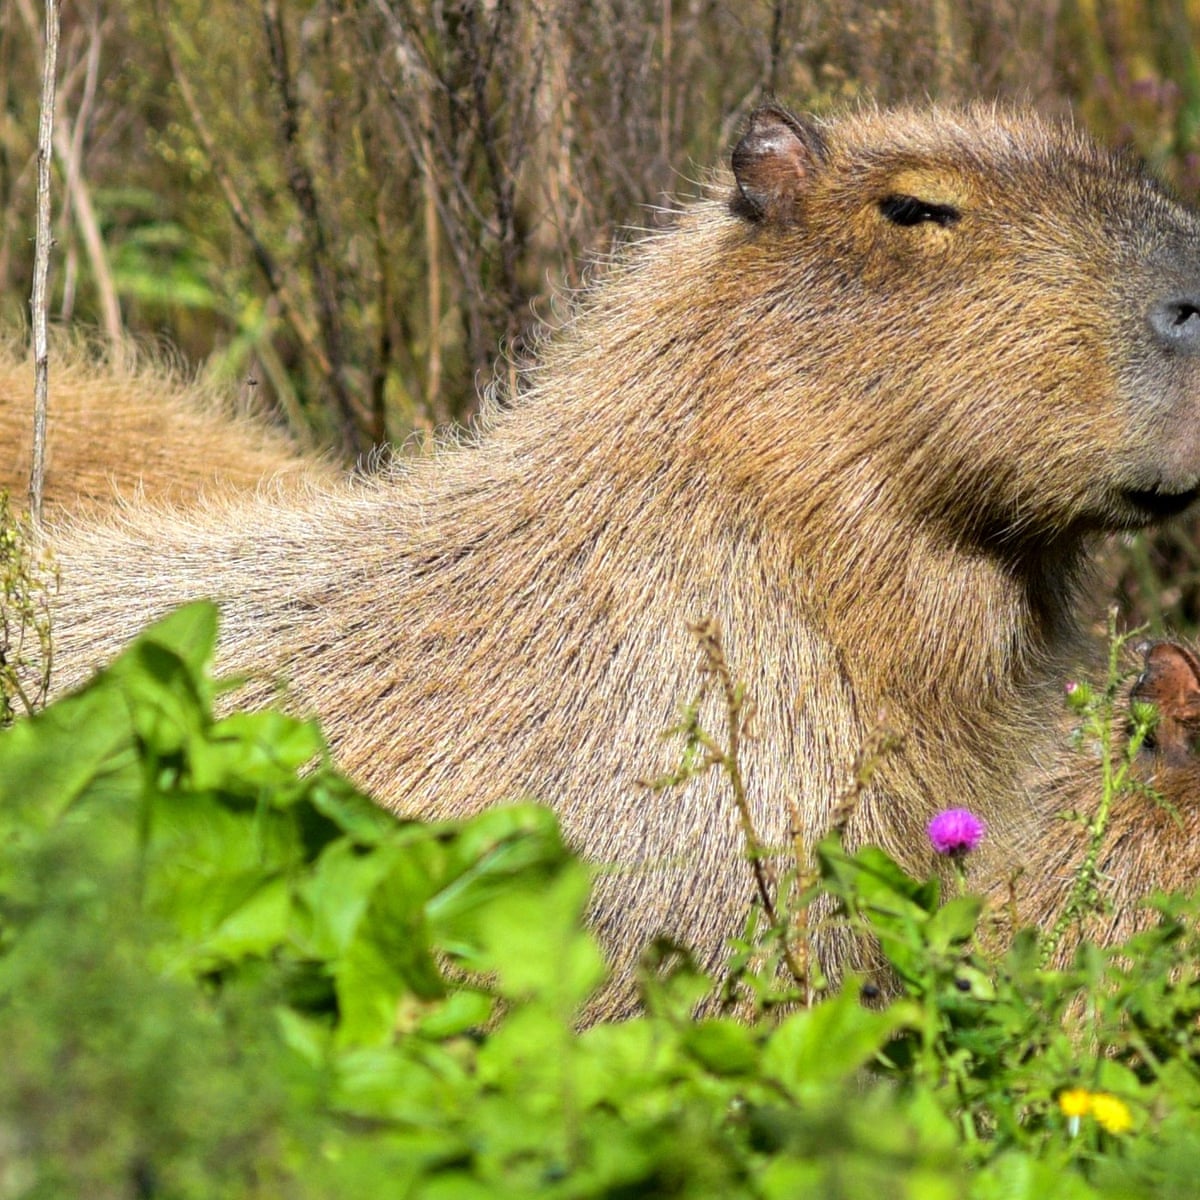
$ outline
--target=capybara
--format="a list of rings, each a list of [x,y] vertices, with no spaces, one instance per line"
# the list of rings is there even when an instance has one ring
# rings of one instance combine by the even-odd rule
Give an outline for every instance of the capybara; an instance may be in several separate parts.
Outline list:
[[[1052,754],[1091,538],[1107,530],[1134,530],[1185,510],[1200,495],[1200,221],[1138,169],[1070,128],[997,107],[857,112],[835,120],[801,119],[772,104],[755,112],[713,194],[628,250],[550,340],[522,395],[490,411],[476,436],[378,479],[333,485],[295,500],[246,496],[190,514],[145,510],[58,533],[57,660],[77,679],[152,617],[187,599],[212,594],[224,605],[221,667],[285,677],[296,705],[320,713],[341,764],[386,805],[408,813],[458,815],[507,799],[535,796],[557,807],[568,837],[600,867],[595,917],[622,982],[642,944],[661,930],[681,935],[710,963],[741,924],[754,890],[726,780],[715,770],[657,792],[638,782],[674,768],[682,746],[663,736],[697,686],[696,650],[686,622],[711,617],[757,710],[740,761],[755,824],[765,844],[784,843],[795,804],[810,843],[826,829],[850,789],[860,748],[885,724],[903,739],[879,760],[847,820],[848,840],[878,842],[918,872],[933,865],[924,827],[941,807],[969,805],[991,825],[977,871],[1006,874],[1033,809],[1023,778]],[[699,715],[706,730],[723,737],[723,702],[711,695]],[[846,951],[834,934],[820,933],[819,954],[834,969]]]
[[[214,387],[183,380],[163,363],[143,359],[135,370],[116,370],[107,359],[98,359],[86,342],[57,338],[51,356],[44,505],[47,514],[108,506],[131,498],[185,503],[230,489],[250,490],[271,482],[334,478],[338,474],[332,461],[315,454],[302,455],[284,433],[253,415],[241,414]],[[32,453],[34,375],[32,358],[11,340],[0,340],[0,442],[7,448],[0,458],[0,489],[7,490],[16,508],[25,507]]]
[[[1155,890],[1192,890],[1200,885],[1200,659],[1189,647],[1174,641],[1147,641],[1140,646],[1143,669],[1128,691],[1128,701],[1153,705],[1157,716],[1131,765],[1128,778],[1133,785],[1114,798],[1095,864],[1098,901],[1071,935],[1081,931],[1101,943],[1127,937],[1153,917],[1139,902]],[[1034,794],[1035,815],[1018,837],[1018,862],[1023,869],[1014,889],[1020,922],[1052,926],[1064,911],[1087,851],[1088,823],[1097,816],[1103,768],[1094,747],[1084,747],[1078,756],[1064,755],[1045,785]],[[1126,760],[1126,730],[1115,730],[1112,758],[1116,769]],[[1074,936],[1063,938],[1057,959],[1069,958]],[[995,898],[1003,900],[1004,880],[994,881]],[[1132,726],[1132,716],[1123,703],[1117,714]]]

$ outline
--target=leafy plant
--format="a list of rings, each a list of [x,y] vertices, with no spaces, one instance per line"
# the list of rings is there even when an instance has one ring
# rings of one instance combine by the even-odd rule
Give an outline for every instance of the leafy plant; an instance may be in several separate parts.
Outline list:
[[[1200,969],[1196,903],[1176,897],[1156,900],[1157,924],[1111,954],[1085,944],[1066,971],[1041,967],[1038,934],[1023,931],[1004,955],[987,954],[976,934],[981,902],[909,877],[877,849],[848,853],[833,834],[817,847],[822,878],[810,887],[879,939],[900,983],[894,999],[864,1006],[854,979],[812,1005],[741,1020],[692,1014],[717,985],[687,967],[651,975],[644,1016],[578,1029],[579,1014],[604,972],[585,922],[588,872],[564,849],[551,813],[532,806],[493,810],[463,824],[409,822],[380,811],[332,768],[318,728],[275,711],[213,716],[215,610],[197,604],[152,628],[91,685],[0,735],[0,1197],[213,1197],[796,1197],[1153,1197],[1189,1194],[1198,1145]]]
[[[13,514],[7,493],[0,491],[0,728],[11,724],[17,713],[31,713],[43,703],[48,691],[52,662],[52,642],[49,613],[50,598],[57,588],[57,571],[48,552],[36,545],[28,530]]]

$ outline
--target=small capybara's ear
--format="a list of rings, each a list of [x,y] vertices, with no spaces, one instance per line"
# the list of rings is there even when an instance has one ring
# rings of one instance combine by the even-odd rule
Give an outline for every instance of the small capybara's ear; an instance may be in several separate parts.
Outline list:
[[[732,205],[735,214],[753,222],[789,221],[795,213],[799,198],[807,187],[825,155],[825,142],[816,126],[793,115],[777,105],[766,104],[753,113],[747,130],[733,151],[732,165],[738,189]]]
[[[1200,661],[1194,653],[1175,641],[1144,642],[1139,648],[1144,660],[1144,667],[1130,694],[1132,701],[1153,703],[1158,711],[1158,720],[1147,742],[1168,761],[1179,762],[1192,759],[1200,727]]]

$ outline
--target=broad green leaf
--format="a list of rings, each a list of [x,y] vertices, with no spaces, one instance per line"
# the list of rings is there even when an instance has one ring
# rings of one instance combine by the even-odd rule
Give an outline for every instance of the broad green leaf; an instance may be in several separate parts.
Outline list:
[[[234,963],[251,956],[266,957],[288,943],[291,924],[291,889],[285,877],[274,877],[268,879],[230,911],[207,935],[197,947],[192,959],[192,970],[199,970],[209,963],[216,965]]]
[[[364,796],[346,780],[336,775],[326,775],[312,783],[306,794],[306,798],[316,812],[335,829],[343,832],[364,846],[374,845],[388,838],[395,837],[404,822]],[[316,846],[324,845],[329,836],[329,830],[323,830]]]
[[[898,1002],[881,1011],[866,1009],[857,999],[858,988],[852,984],[810,1009],[789,1016],[769,1039],[762,1056],[762,1070],[798,1098],[817,1088],[849,1078],[853,1072],[870,1062],[898,1032],[919,1027],[920,1011],[914,1004]]]
[[[750,1073],[759,1064],[760,1052],[759,1040],[751,1030],[731,1019],[699,1021],[685,1030],[680,1044],[708,1070],[717,1075],[742,1075]]]
[[[21,721],[0,735],[0,827],[6,827],[16,816],[38,828],[46,828],[91,788],[98,778],[106,777],[115,786],[119,779],[126,793],[140,791],[141,777],[132,746],[132,728],[127,709],[115,702],[112,689],[93,688],[76,696],[65,698],[31,719]]]
[[[155,645],[170,652],[181,660],[194,679],[206,679],[211,668],[215,651],[218,622],[218,608],[212,601],[198,601],[177,609],[150,625],[140,634],[135,645]],[[110,669],[115,674],[125,674],[133,670],[128,652],[118,659]]]
[[[1058,1200],[1097,1200],[1103,1194],[1090,1186],[1083,1177],[1057,1163],[1040,1162],[1031,1154],[1011,1151],[1000,1155],[977,1175],[967,1194],[970,1200]]]
[[[278,712],[269,710],[261,713],[236,713],[213,725],[202,744],[195,748],[191,763],[192,783],[198,789],[228,788],[238,794],[252,794],[255,789],[272,788],[286,796],[290,793],[299,794],[306,790],[296,773],[315,759],[325,749],[325,743],[315,722],[297,720]]]
[[[331,1102],[341,1112],[361,1117],[401,1121],[433,1131],[445,1130],[442,1152],[463,1153],[467,1148],[460,1134],[453,1133],[454,1125],[448,1118],[460,1106],[474,1100],[467,1075],[453,1057],[426,1042],[411,1047],[411,1053],[393,1047],[349,1048],[338,1054],[335,1061],[336,1076]]]
[[[495,1001],[487,994],[464,987],[460,987],[432,1006],[419,1018],[416,1029],[420,1036],[435,1040],[442,1040],[483,1028],[491,1018],[495,1009]]]
[[[399,997],[407,990],[426,1000],[444,996],[446,988],[436,961],[424,913],[424,903],[431,881],[414,877],[412,847],[405,847],[392,859],[391,868],[371,890],[370,898],[343,953],[332,964],[341,1015],[338,1037],[340,1045],[373,1045],[387,1042],[395,1028]]]
[[[370,902],[374,890],[391,869],[397,851],[391,848],[380,849],[370,854],[360,853],[357,847],[346,841],[338,841],[329,845],[321,854],[314,867],[297,886],[298,895],[304,903],[306,915],[301,936],[310,953],[324,959],[334,959],[343,953],[353,938]]]
[[[583,864],[572,863],[544,885],[536,888],[514,887],[496,894],[477,920],[482,953],[473,968],[496,973],[498,991],[512,999],[536,999],[549,1003],[561,1014],[573,1013],[604,978],[604,962],[593,935],[583,927],[583,914],[590,891],[590,876]]]
[[[569,858],[562,844],[554,814],[545,808],[525,806],[488,810],[463,825],[447,848],[446,874],[452,876],[429,901],[428,917],[440,936],[468,939],[477,914],[488,906],[495,897],[509,893],[515,880],[530,882],[536,873],[548,875],[558,870]]]
[[[945,952],[968,941],[974,935],[983,905],[982,898],[972,895],[951,898],[932,914],[925,926],[925,939],[930,949],[936,952]]]

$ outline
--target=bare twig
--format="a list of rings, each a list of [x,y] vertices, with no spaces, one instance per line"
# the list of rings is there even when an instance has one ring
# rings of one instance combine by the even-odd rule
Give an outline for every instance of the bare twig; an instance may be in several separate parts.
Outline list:
[[[717,622],[709,618],[688,626],[700,645],[705,685],[714,678],[720,686],[726,710],[727,746],[721,747],[698,726],[699,699],[693,707],[696,717],[695,734],[706,752],[705,766],[719,766],[729,779],[739,820],[759,899],[770,928],[778,939],[784,963],[797,984],[808,985],[807,962],[797,958],[792,943],[789,917],[781,917],[775,898],[777,882],[768,854],[755,828],[741,768],[740,757],[743,740],[750,735],[755,709],[742,684],[735,680],[727,662]],[[793,832],[793,846],[800,846],[799,832]]]
[[[37,201],[37,218],[31,312],[35,367],[35,399],[32,465],[29,490],[30,517],[35,529],[41,526],[44,484],[49,364],[47,320],[47,285],[52,237],[50,180],[54,123],[55,89],[60,22],[57,0],[46,0],[43,75],[39,115]]]
[[[767,79],[767,93],[772,96],[778,93],[783,55],[783,33],[785,20],[786,0],[774,0],[769,47],[769,69]]]
[[[280,120],[284,157],[290,190],[303,218],[303,234],[309,248],[316,285],[317,317],[329,367],[328,381],[340,417],[340,430],[344,453],[353,458],[361,448],[361,428],[355,404],[345,381],[344,337],[339,312],[336,281],[332,271],[324,221],[313,178],[301,151],[299,109],[292,80],[280,7],[277,0],[262,0],[263,29],[267,40],[273,80],[280,102]]]
[[[469,295],[469,302],[462,305],[473,359],[479,361],[482,346],[488,345],[488,337],[481,316],[488,299],[476,268],[477,253],[467,233],[467,213],[492,233],[472,201],[464,204],[463,195],[470,195],[457,162],[459,158],[439,141],[435,147],[433,140],[440,133],[432,117],[427,124],[411,118],[412,91],[424,94],[436,83],[436,77],[419,64],[420,58],[408,43],[404,25],[397,22],[390,28],[396,39],[394,47],[395,57],[405,64],[405,88],[401,89],[375,63],[376,79],[390,100],[388,111],[413,161],[428,184],[442,227],[447,232],[446,247],[452,256],[459,280]],[[439,187],[442,170],[452,184],[452,188]],[[430,111],[427,103],[418,107],[421,112]]]
[[[795,929],[795,938],[788,930],[784,942],[795,962],[791,967],[793,978],[802,982],[805,990],[805,1005],[811,1008],[815,994],[810,966],[812,959],[809,912],[809,905],[795,902],[789,907]],[[804,831],[804,822],[796,795],[790,792],[786,797],[789,813],[789,838],[796,867],[796,874],[792,885],[794,901],[801,901],[804,894],[818,882],[819,872],[807,846]]]
[[[293,290],[283,270],[256,231],[252,215],[238,192],[184,68],[161,0],[155,0],[154,13],[172,76],[212,172],[236,225],[247,240],[254,258],[278,305],[280,315],[322,374],[328,377],[332,376],[332,365],[299,305],[293,298]]]
[[[463,26],[471,57],[471,83],[480,144],[494,196],[499,234],[500,264],[504,291],[508,296],[507,332],[510,337],[516,332],[516,315],[522,305],[522,294],[517,269],[520,237],[515,220],[515,178],[503,151],[497,114],[490,103],[487,86],[497,48],[501,39],[502,23],[509,14],[506,4],[496,9],[495,23],[484,43],[478,25],[479,11],[471,5],[465,8]]]
[[[671,129],[671,77],[673,46],[672,0],[662,0],[660,17],[661,39],[661,76],[659,126],[659,154],[664,163],[670,161],[671,147],[670,141]]]
[[[881,706],[875,725],[868,730],[854,761],[852,777],[835,807],[830,820],[830,830],[842,833],[857,807],[863,793],[869,785],[880,762],[886,755],[903,746],[903,736],[889,725],[889,716],[886,706]]]
[[[54,121],[53,145],[62,165],[66,192],[63,209],[70,210],[79,229],[92,271],[113,366],[119,370],[124,366],[124,328],[114,279],[110,270],[99,223],[83,173],[84,139],[94,103],[99,77],[102,42],[101,23],[94,15],[90,26],[82,93],[79,99],[74,131],[62,116]],[[64,99],[71,94],[64,91]]]

